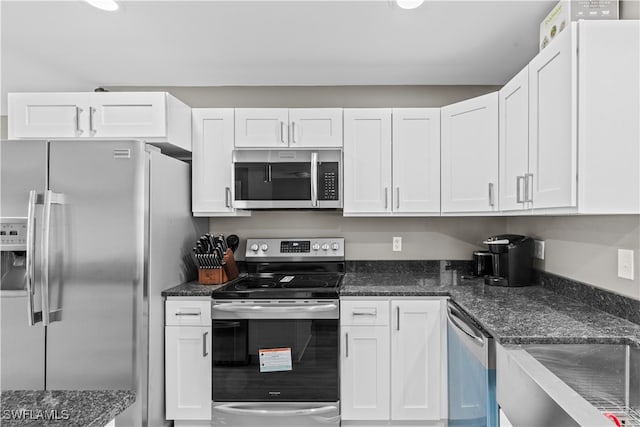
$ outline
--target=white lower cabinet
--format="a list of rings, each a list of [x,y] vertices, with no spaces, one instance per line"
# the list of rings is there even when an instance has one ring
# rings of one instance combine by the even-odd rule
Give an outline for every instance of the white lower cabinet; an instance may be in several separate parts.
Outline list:
[[[446,418],[445,386],[446,380],[446,357],[441,353],[447,349],[443,344],[442,299],[355,299],[345,299],[341,301],[341,411],[342,425],[375,426],[389,425],[394,426],[412,425],[433,426],[444,425]]]
[[[175,426],[185,426],[208,425],[211,421],[211,392],[212,334],[209,301],[186,299],[182,300],[168,300],[165,306],[166,310],[165,333],[165,392],[166,420],[174,420]]]

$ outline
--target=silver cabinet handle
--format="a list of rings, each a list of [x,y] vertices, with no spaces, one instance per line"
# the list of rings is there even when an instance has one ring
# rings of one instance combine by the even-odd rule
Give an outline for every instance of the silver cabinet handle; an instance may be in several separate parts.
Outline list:
[[[400,188],[398,187],[396,187],[396,209],[399,209],[400,207]]]
[[[200,316],[201,314],[201,312],[199,311],[197,312],[179,312],[175,313],[175,316]]]
[[[490,206],[494,206],[494,184],[490,182],[488,185],[488,189],[489,203]]]
[[[387,210],[388,208],[388,187],[385,187],[384,192],[384,196],[385,202],[384,209]]]
[[[26,283],[27,297],[28,323],[30,327],[36,324],[36,315],[34,311],[34,294],[33,281],[35,274],[35,266],[34,262],[35,248],[35,235],[34,231],[35,221],[35,206],[37,199],[37,194],[36,190],[31,190],[29,193],[28,212],[27,217],[27,237],[26,260]]]
[[[232,207],[231,206],[231,191],[230,187],[225,187],[225,206],[228,208]]]
[[[53,204],[63,204],[63,195],[47,189],[44,196],[44,209],[42,227],[41,270],[42,302],[42,324],[47,327],[51,321],[50,316],[49,293],[49,262],[50,258],[49,253],[51,222],[51,212]]]
[[[285,124],[282,120],[280,123],[280,138],[282,143],[286,143],[285,142],[284,136],[285,130],[284,131]]]
[[[523,176],[517,176],[516,179],[516,188],[517,194],[516,198],[517,203],[524,203],[525,201],[523,197],[522,196],[522,185],[523,187],[525,177]]]
[[[377,316],[377,309],[373,308],[373,309],[366,311],[352,311],[352,315],[355,316]]]
[[[291,136],[291,142],[295,144],[297,142],[296,135],[296,127],[295,122],[292,122],[291,125],[291,131],[292,129]]]
[[[272,182],[272,165],[270,164],[268,164],[268,182]]]
[[[76,106],[75,125],[75,129],[76,133],[81,134],[83,133],[83,131],[80,127],[80,115],[83,111],[83,109],[77,106]]]
[[[93,135],[97,132],[96,131],[94,127],[94,114],[96,110],[94,107],[90,107],[89,110],[89,128],[91,135]]]
[[[208,331],[205,331],[203,335],[203,357],[207,357],[208,356],[207,347],[207,339]]]
[[[318,188],[318,152],[312,152],[311,155],[310,165],[311,169],[311,205],[314,207],[318,206],[318,196],[317,192]]]
[[[400,329],[400,307],[398,306],[396,307],[397,325],[397,331],[401,330]]]
[[[528,173],[524,175],[525,181],[525,202],[533,202],[533,178],[534,174]]]
[[[348,333],[349,332],[345,333],[345,358],[348,358],[349,356],[349,338]]]

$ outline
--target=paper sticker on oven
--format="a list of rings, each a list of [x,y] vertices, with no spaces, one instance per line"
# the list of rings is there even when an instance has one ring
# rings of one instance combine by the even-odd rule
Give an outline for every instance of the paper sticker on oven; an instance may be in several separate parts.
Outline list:
[[[270,349],[259,349],[260,372],[270,372],[291,371],[292,367],[291,348],[272,348]]]

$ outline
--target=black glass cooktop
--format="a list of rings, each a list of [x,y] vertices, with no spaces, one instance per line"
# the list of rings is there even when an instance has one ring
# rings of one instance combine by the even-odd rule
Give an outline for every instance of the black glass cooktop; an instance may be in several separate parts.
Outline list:
[[[309,273],[295,274],[260,273],[262,274],[250,274],[220,288],[213,293],[213,299],[265,299],[282,298],[293,299],[316,298],[337,298],[343,275],[339,273],[307,274]]]

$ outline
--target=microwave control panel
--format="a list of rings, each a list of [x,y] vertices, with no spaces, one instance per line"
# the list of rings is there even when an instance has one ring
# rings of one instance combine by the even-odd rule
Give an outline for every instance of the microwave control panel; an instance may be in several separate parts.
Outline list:
[[[318,200],[339,200],[339,177],[338,170],[339,164],[335,162],[318,163]]]

